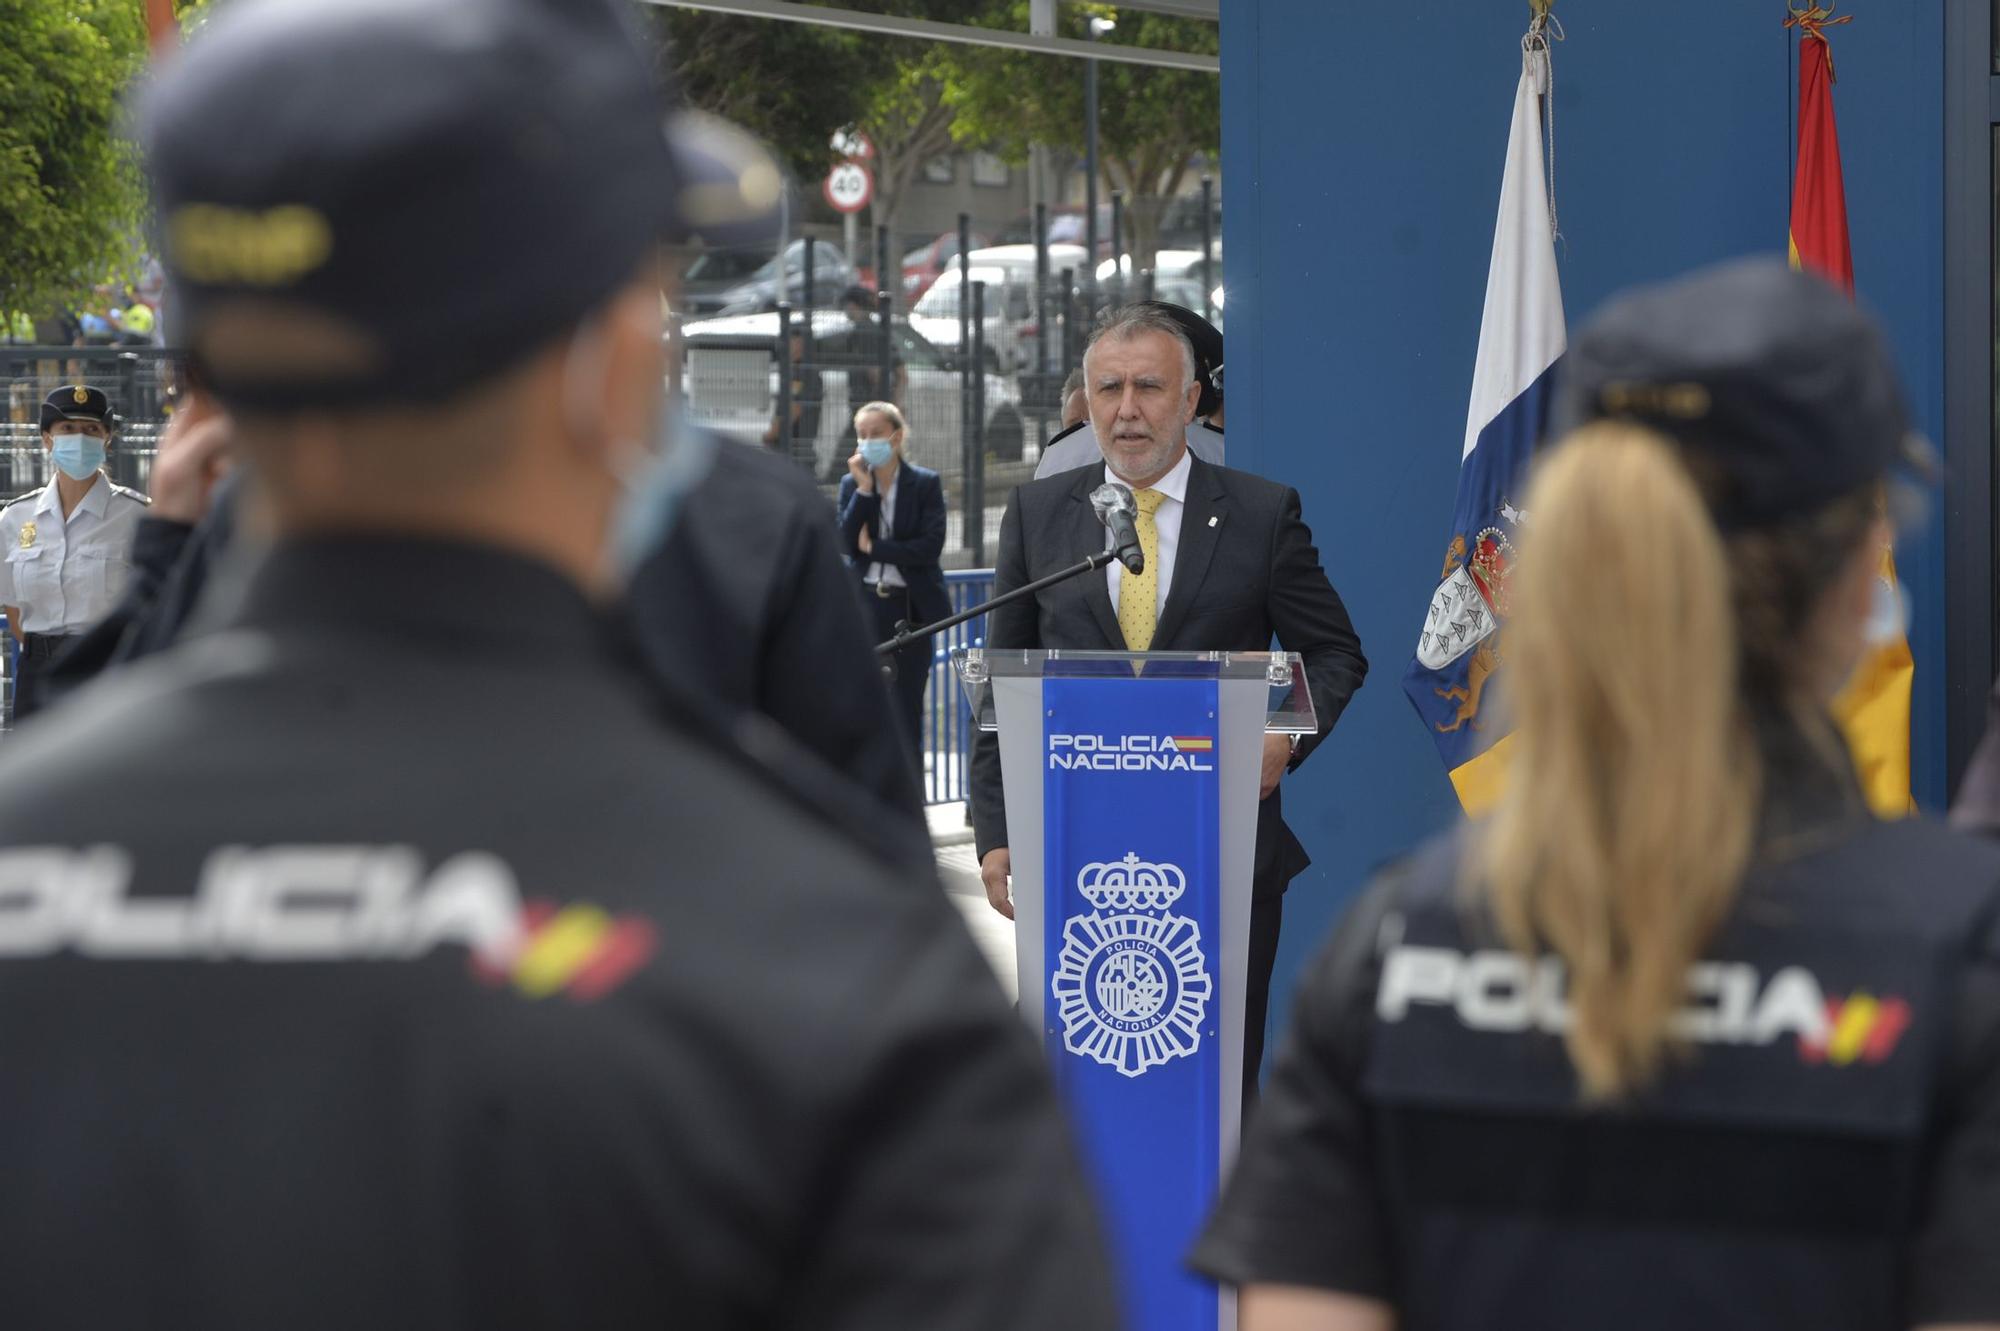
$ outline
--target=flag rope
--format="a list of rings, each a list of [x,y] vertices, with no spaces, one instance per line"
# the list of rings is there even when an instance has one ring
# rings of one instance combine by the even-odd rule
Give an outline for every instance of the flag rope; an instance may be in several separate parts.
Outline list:
[[[1785,28],[1799,27],[1802,40],[1818,40],[1822,45],[1830,83],[1837,81],[1830,44],[1823,32],[1823,27],[1841,25],[1853,21],[1854,15],[1850,14],[1833,17],[1835,5],[1808,4],[1803,10],[1787,3],[1789,17],[1782,23]]]
[[[1545,168],[1549,222],[1552,239],[1562,240],[1557,214],[1555,172],[1555,141],[1552,50],[1550,42],[1567,40],[1561,22],[1549,12],[1554,0],[1545,3],[1534,3],[1535,14],[1520,44],[1525,57],[1539,54],[1541,58],[1541,108],[1545,146]]]

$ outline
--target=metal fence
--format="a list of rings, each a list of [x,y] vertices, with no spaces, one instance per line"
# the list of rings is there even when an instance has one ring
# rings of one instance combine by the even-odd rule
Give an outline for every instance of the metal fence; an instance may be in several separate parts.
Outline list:
[[[40,439],[39,408],[49,393],[68,384],[95,387],[104,391],[121,420],[121,431],[105,465],[115,482],[148,491],[152,464],[169,409],[179,365],[177,353],[151,348],[53,347],[0,344],[0,385],[4,385],[4,402],[0,402],[0,498],[10,498],[45,485],[51,473]]]
[[[1207,313],[1219,323],[1220,259],[1209,234],[1198,250],[1161,252],[1159,271],[1131,271],[1129,263],[1092,262],[1087,245],[1050,243],[1047,216],[1041,216],[1032,243],[970,248],[969,218],[961,218],[958,256],[919,285],[878,292],[840,308],[795,308],[784,302],[685,319],[681,325],[683,396],[695,421],[787,453],[832,494],[855,450],[854,412],[869,400],[892,400],[907,419],[906,456],[944,478],[949,514],[943,565],[948,569],[985,567],[994,557],[1002,511],[1015,486],[1031,477],[1044,445],[1062,426],[1061,386],[1080,361],[1088,330],[1103,308],[1156,297]]]
[[[924,792],[927,805],[960,802],[969,799],[969,763],[974,733],[970,708],[951,669],[948,654],[957,647],[984,646],[985,619],[983,615],[934,637],[931,673],[923,714]],[[994,577],[992,569],[950,571],[945,578],[955,614],[991,597]]]

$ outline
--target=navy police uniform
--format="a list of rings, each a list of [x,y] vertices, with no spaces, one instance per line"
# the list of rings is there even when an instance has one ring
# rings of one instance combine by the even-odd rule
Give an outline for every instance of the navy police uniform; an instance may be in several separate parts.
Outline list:
[[[583,588],[555,566],[458,536],[325,530],[280,535],[227,625],[106,676],[11,743],[0,777],[0,1240],[0,1323],[10,1327],[391,1328],[1091,1328],[1117,1323],[1099,1237],[1039,1055],[943,896],[915,881],[897,843],[866,850],[818,795],[823,769],[766,737],[722,735],[638,683]],[[449,400],[574,328],[631,279],[658,236],[713,225],[778,181],[767,161],[700,156],[718,141],[662,113],[639,51],[610,5],[594,0],[399,0],[391,6],[246,0],[223,11],[149,91],[143,120],[177,310],[218,397],[235,413]],[[268,336],[242,343],[219,332],[253,309]],[[324,355],[292,363],[295,335]]]
[[[1464,893],[1477,832],[1449,835],[1378,879],[1302,979],[1291,1027],[1233,1176],[1192,1261],[1226,1283],[1308,1286],[1386,1302],[1405,1331],[1485,1327],[1862,1331],[2000,1320],[2000,931],[2000,851],[1923,821],[1876,822],[1846,758],[1782,705],[1749,703],[1763,760],[1764,798],[1750,871],[1688,977],[1686,1002],[1670,1028],[1682,1045],[1652,1084],[1610,1105],[1586,1103],[1562,1042],[1571,1017],[1559,960],[1509,950],[1484,904]],[[1914,460],[1898,390],[1874,330],[1831,288],[1773,265],[1732,266],[1614,303],[1573,345],[1566,392],[1572,417],[1625,416],[1658,428],[1714,470],[1713,515],[1724,533],[1794,521]]]
[[[1326,1288],[1394,1303],[1405,1331],[1487,1327],[1868,1331],[2000,1318],[2000,1266],[1991,1259],[2000,1199],[2000,853],[1922,822],[1874,823],[1849,772],[1832,775],[1778,722],[1766,749],[1774,795],[1764,858],[1692,978],[1683,1028],[1693,1053],[1649,1093],[1612,1111],[1584,1109],[1561,1042],[1566,1017],[1556,963],[1511,954],[1483,914],[1467,914],[1460,889],[1463,840],[1451,837],[1384,875],[1307,974],[1234,1178],[1194,1258],[1198,1268],[1227,1281]]]

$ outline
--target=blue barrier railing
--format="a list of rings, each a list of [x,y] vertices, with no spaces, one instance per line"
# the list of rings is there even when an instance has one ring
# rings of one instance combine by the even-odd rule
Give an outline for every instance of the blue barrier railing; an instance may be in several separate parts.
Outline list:
[[[980,616],[934,637],[930,684],[926,693],[924,719],[924,793],[928,805],[966,801],[969,788],[969,764],[973,738],[972,715],[949,665],[949,653],[955,647],[984,645],[985,615]],[[948,571],[945,576],[954,614],[991,597],[994,577],[991,569]]]

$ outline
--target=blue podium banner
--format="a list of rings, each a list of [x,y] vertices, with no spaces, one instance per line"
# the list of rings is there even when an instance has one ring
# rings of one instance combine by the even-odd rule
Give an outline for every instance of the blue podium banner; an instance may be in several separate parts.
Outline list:
[[[1181,1266],[1216,1193],[1220,1158],[1220,931],[1218,687],[1214,679],[1131,678],[1049,678],[1044,682],[1046,1043],[1103,1208],[1120,1269],[1129,1324],[1150,1331],[1216,1331],[1217,1290]]]

